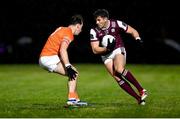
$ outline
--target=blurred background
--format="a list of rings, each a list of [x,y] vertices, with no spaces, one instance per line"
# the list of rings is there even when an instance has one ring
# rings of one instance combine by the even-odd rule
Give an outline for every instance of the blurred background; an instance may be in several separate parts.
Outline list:
[[[110,14],[110,18],[121,20],[137,29],[141,36],[144,41],[144,46],[142,47],[138,46],[133,38],[127,34],[123,34],[123,36],[127,52],[127,62],[130,63],[153,64],[180,64],[180,45],[179,22],[180,20],[178,10],[179,12],[179,5],[177,2],[169,1],[164,2],[146,1],[131,1],[113,0],[109,1],[99,0],[12,0],[8,0],[1,2],[0,7],[0,63],[3,64],[26,63],[38,63],[39,54],[49,35],[58,27],[67,24],[67,20],[74,14],[82,14],[84,18],[84,26],[83,30],[80,35],[75,37],[76,41],[72,42],[69,48],[69,53],[70,61],[76,63],[97,63],[101,62],[100,56],[93,54],[91,50],[89,38],[89,34],[90,28],[94,26],[95,22],[92,15],[95,10],[99,8],[104,8],[108,10]]]

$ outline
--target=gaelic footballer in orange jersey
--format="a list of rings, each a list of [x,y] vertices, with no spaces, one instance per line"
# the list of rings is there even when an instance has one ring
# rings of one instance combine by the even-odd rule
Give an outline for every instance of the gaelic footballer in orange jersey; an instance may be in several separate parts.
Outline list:
[[[87,105],[87,103],[85,102],[80,101],[77,91],[76,87],[78,75],[78,72],[74,66],[70,64],[67,50],[69,46],[70,42],[72,42],[74,39],[74,35],[79,35],[80,31],[81,32],[83,25],[83,19],[81,15],[75,15],[73,16],[72,16],[71,20],[68,26],[66,27],[63,26],[58,28],[50,35],[43,48],[40,54],[39,63],[40,66],[45,69],[49,71],[49,72],[53,72],[64,76],[67,76],[69,80],[68,81],[68,97],[67,104],[70,105]]]

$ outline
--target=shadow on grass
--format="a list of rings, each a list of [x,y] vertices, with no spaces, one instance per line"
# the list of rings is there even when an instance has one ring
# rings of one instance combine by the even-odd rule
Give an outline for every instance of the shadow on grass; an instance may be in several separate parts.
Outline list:
[[[60,110],[66,107],[64,106],[67,105],[63,103],[55,104],[47,104],[35,103],[31,105],[23,105],[22,107],[22,105],[18,108],[21,109],[36,110]],[[88,103],[88,105],[86,106],[79,106],[76,108],[97,108],[112,107],[123,107],[121,106],[126,104],[116,103]]]

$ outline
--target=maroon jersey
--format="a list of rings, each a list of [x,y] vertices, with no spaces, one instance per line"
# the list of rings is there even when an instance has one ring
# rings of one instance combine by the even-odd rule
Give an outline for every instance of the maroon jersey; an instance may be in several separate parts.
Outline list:
[[[128,25],[121,21],[117,20],[108,20],[110,21],[109,23],[109,27],[105,29],[101,29],[97,27],[91,29],[90,34],[90,38],[91,42],[96,41],[100,41],[100,46],[101,44],[101,42],[104,36],[107,35],[111,35],[115,38],[116,44],[115,49],[119,47],[124,47],[124,44],[120,34],[123,30],[125,33],[128,27]]]

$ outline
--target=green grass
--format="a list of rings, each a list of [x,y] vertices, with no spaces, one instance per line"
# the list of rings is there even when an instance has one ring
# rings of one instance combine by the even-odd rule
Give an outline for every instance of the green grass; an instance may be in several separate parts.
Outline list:
[[[91,106],[71,109],[67,109],[63,107],[67,99],[67,81],[66,77],[60,76],[56,74],[46,72],[45,70],[41,69],[38,65],[34,64],[35,65],[0,65],[0,117],[13,117],[17,118],[22,117],[29,118],[27,117],[53,118],[74,117],[78,118],[82,117],[95,118],[113,118],[120,117],[118,118],[129,117],[145,117],[151,118],[168,117],[180,117],[180,66],[170,65],[127,65],[127,68],[132,71],[141,84],[148,90],[149,96],[146,101],[146,106],[138,106],[134,98],[125,93],[110,76],[106,71],[102,64],[75,64],[80,74],[78,82],[78,89],[81,99],[87,101],[92,104]]]

